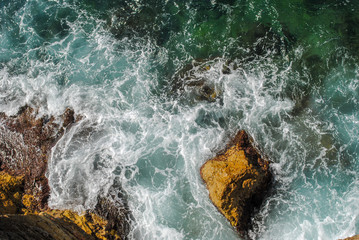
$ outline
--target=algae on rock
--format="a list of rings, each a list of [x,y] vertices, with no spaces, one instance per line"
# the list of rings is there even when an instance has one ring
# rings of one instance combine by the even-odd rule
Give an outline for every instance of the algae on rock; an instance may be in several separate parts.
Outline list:
[[[8,213],[9,214],[14,214],[19,213],[21,208],[22,204],[21,200],[22,196],[21,192],[23,191],[23,177],[20,176],[14,177],[4,172],[0,172],[0,215]]]

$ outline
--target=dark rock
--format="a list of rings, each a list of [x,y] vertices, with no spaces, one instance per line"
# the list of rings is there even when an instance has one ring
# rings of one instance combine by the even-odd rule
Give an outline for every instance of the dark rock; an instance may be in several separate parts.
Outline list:
[[[120,235],[121,239],[128,239],[128,235],[130,231],[130,224],[133,219],[132,215],[129,209],[127,202],[127,198],[126,194],[122,189],[121,185],[119,181],[115,180],[114,184],[112,186],[109,191],[109,192],[106,196],[102,196],[98,198],[98,202],[93,212],[99,216],[107,220],[108,222],[106,226],[106,231],[109,232],[113,230],[117,232]],[[108,234],[106,237],[108,239],[113,239],[111,235]]]
[[[0,171],[4,171],[9,173],[14,176],[24,176],[24,189],[25,193],[34,196],[33,210],[46,208],[50,190],[47,179],[45,175],[47,168],[47,164],[52,148],[56,142],[63,134],[65,130],[70,127],[76,121],[73,110],[67,109],[64,114],[57,119],[58,121],[53,117],[46,116],[38,117],[38,111],[28,106],[21,108],[17,116],[7,116],[3,113],[0,113]]]
[[[109,223],[106,219],[102,218],[95,214],[90,212],[86,212],[82,215],[69,210],[64,210],[48,209],[41,212],[33,211],[35,202],[33,196],[28,194],[24,194],[23,184],[24,180],[23,176],[14,177],[2,171],[0,173],[0,239],[112,239],[116,240],[121,238],[115,229],[108,229]],[[25,215],[21,215],[18,213],[25,213]]]
[[[278,55],[280,56],[289,52],[289,51],[295,44],[297,40],[295,36],[291,34],[285,25],[280,26],[282,27],[281,31],[275,31],[270,25],[259,23],[257,23],[252,26],[246,31],[241,33],[240,38],[243,45],[250,49],[249,56],[251,55],[254,57],[261,56],[274,55]]]
[[[26,215],[0,215],[0,239],[5,240],[16,240],[20,239],[29,240],[53,240],[77,240],[79,239],[84,240],[98,239],[87,234],[80,228],[75,224],[70,222],[65,221],[59,218],[55,218],[47,214],[42,214],[38,215],[32,214]]]
[[[186,100],[214,102],[218,99],[221,99],[222,90],[220,85],[209,78],[213,77],[210,71],[212,67],[213,62],[209,61],[202,60],[198,60],[186,65],[180,70],[172,77],[172,93],[176,96],[181,96]],[[230,69],[228,65],[223,65],[222,73],[225,74],[230,73]]]

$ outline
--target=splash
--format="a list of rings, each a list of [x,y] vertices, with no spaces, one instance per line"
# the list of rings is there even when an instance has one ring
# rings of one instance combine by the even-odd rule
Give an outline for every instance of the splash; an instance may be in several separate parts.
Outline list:
[[[0,5],[0,111],[15,115],[19,106],[27,104],[40,107],[40,114],[59,115],[68,106],[85,118],[66,133],[53,149],[47,173],[52,192],[49,204],[53,207],[77,210],[90,209],[95,206],[99,195],[106,195],[116,178],[121,182],[121,188],[127,193],[129,206],[135,220],[129,237],[135,239],[238,239],[238,235],[211,203],[199,173],[201,165],[216,154],[239,129],[244,129],[251,134],[263,153],[270,157],[275,177],[275,188],[254,219],[255,227],[249,234],[255,239],[330,239],[347,237],[358,231],[358,127],[358,71],[356,46],[351,43],[358,37],[354,29],[348,37],[343,31],[358,20],[353,11],[358,5],[349,1],[345,4],[329,3],[321,7],[309,4],[258,1],[213,1],[209,4],[202,1],[177,2],[173,1],[129,1],[100,3],[100,1],[28,1],[3,1]],[[122,12],[129,14],[121,19]]]

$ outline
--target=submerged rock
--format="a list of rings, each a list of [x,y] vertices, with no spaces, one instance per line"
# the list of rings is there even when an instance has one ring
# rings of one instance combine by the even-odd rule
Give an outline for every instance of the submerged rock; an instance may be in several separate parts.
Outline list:
[[[244,237],[247,231],[251,226],[251,218],[254,208],[260,206],[266,193],[270,186],[272,177],[269,168],[269,162],[263,158],[253,146],[249,137],[244,130],[238,132],[235,138],[228,146],[226,150],[214,158],[209,160],[202,166],[200,171],[202,178],[206,184],[209,191],[210,198],[214,204],[219,210]]]
[[[203,101],[214,102],[218,99],[221,99],[223,91],[222,92],[222,87],[218,80],[222,74],[229,74],[231,69],[224,63],[221,70],[214,69],[214,65],[217,63],[213,61],[197,60],[185,66],[176,73],[172,78],[172,93],[176,95],[180,96],[188,101]]]
[[[154,5],[145,1],[141,2],[132,2],[122,1],[116,4],[116,8],[107,19],[107,25],[111,33],[118,39],[129,38],[133,40],[136,38],[140,38],[149,39],[159,45],[165,44],[169,38],[171,29],[178,29],[179,26],[174,21],[166,12],[165,4],[158,2]]]

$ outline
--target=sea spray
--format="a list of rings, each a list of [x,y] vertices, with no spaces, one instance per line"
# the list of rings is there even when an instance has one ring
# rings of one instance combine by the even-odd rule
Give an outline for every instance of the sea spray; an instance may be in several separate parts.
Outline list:
[[[237,239],[238,235],[211,203],[204,185],[199,176],[199,168],[208,159],[216,155],[240,128],[250,132],[261,151],[273,161],[272,169],[275,176],[274,189],[254,219],[254,228],[249,234],[255,239],[334,239],[350,236],[358,232],[358,156],[358,70],[355,40],[358,36],[356,30],[349,31],[358,21],[352,12],[358,10],[357,3],[350,1],[320,5],[305,2],[231,1],[195,1],[179,2],[109,1],[105,4],[98,1],[4,1],[0,3],[0,110],[14,115],[20,106],[27,104],[40,107],[40,114],[58,115],[68,106],[84,118],[69,130],[53,149],[47,172],[52,192],[49,204],[53,207],[80,210],[94,208],[98,195],[105,195],[116,177],[120,180],[122,188],[127,194],[129,206],[134,218],[129,239]],[[195,78],[207,81],[218,89],[218,96],[209,101],[199,99],[185,87],[177,94],[173,93],[174,76],[188,65],[197,62],[209,67],[208,71],[194,71]],[[149,19],[145,24],[132,28],[122,22],[118,26],[121,9],[132,9],[128,19]],[[124,26],[128,30],[126,35],[120,34]],[[229,71],[223,71],[223,66],[228,66]],[[177,81],[186,81],[180,77]]]

